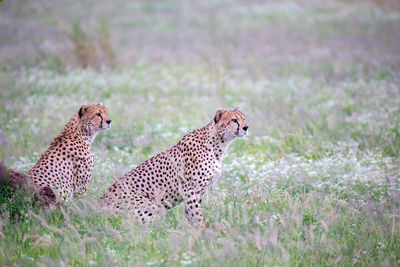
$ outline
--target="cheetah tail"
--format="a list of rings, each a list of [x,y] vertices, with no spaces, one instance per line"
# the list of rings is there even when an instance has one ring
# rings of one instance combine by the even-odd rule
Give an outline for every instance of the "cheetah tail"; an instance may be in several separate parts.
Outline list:
[[[12,187],[16,189],[19,188],[17,189],[27,190],[28,188],[28,182],[26,176],[16,171],[8,169],[0,162],[0,185],[3,185],[8,184]]]

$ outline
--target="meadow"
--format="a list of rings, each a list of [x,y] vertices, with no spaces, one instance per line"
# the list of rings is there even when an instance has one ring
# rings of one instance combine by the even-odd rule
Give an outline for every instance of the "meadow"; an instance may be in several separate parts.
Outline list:
[[[28,171],[83,103],[105,103],[113,123],[111,129],[98,134],[92,146],[95,162],[95,170],[86,196],[48,213],[39,208],[29,194],[4,187],[0,188],[0,266],[336,266],[398,266],[400,261],[400,5],[395,1],[149,1],[4,1],[0,2],[0,161],[10,168],[23,172]],[[202,204],[207,231],[202,233],[185,220],[183,204],[168,212],[151,225],[137,225],[129,216],[113,216],[99,211],[96,201],[115,180],[145,160],[177,143],[183,135],[208,123],[219,107],[234,108],[238,105],[245,115],[250,134],[232,144],[224,159],[222,175],[217,184],[209,190]]]

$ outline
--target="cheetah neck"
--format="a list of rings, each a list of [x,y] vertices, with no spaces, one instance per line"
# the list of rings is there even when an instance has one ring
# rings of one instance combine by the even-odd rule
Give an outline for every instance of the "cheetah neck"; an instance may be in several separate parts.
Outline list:
[[[90,146],[96,136],[98,132],[96,131],[87,131],[79,122],[78,114],[75,114],[71,119],[66,125],[63,130],[61,134],[64,135],[68,136],[73,135],[77,135],[81,138],[83,142],[89,146]]]
[[[211,145],[215,157],[218,161],[222,161],[224,154],[227,150],[230,145],[235,139],[235,138],[230,139],[226,139],[218,134],[214,124],[210,123],[209,128],[209,142]]]

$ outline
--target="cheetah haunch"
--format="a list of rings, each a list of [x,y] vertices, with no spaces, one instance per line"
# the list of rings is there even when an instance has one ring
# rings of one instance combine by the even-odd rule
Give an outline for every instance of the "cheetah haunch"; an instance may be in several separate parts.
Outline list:
[[[237,107],[235,110],[228,110],[218,109],[213,120],[209,124],[186,135],[173,147],[149,159],[116,181],[101,198],[101,202],[112,209],[129,211],[141,224],[152,220],[163,209],[170,209],[181,202],[185,202],[185,212],[190,221],[203,230],[205,227],[200,209],[200,204],[203,196],[208,187],[215,182],[221,174],[223,156],[229,146],[236,138],[246,135],[248,127],[243,114]]]
[[[54,139],[49,148],[45,151],[36,164],[26,176],[10,169],[10,185],[15,188],[20,188],[24,190],[32,190],[44,205],[58,205],[62,204],[74,196],[77,197],[83,195],[87,190],[88,184],[92,175],[94,165],[93,160],[93,156],[90,151],[90,146],[98,132],[110,128],[111,121],[105,107],[101,104],[91,104],[89,105],[83,105],[75,115],[70,120],[66,125],[61,133]]]

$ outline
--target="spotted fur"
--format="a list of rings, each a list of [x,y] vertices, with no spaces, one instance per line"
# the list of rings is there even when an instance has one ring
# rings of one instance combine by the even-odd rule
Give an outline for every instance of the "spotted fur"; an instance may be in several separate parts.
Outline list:
[[[201,228],[205,228],[200,208],[200,203],[207,188],[216,181],[221,174],[223,156],[229,146],[236,138],[246,135],[248,127],[242,112],[238,108],[234,110],[218,109],[213,120],[205,126],[186,135],[175,145],[169,149],[149,159],[117,180],[108,190],[101,199],[102,203],[113,210],[120,211],[127,211],[134,215],[139,222],[144,223],[151,221],[164,209],[170,209],[181,202],[185,203],[186,216],[196,225]]]
[[[70,198],[82,196],[87,190],[90,179],[92,175],[94,166],[93,157],[90,151],[90,146],[98,132],[110,128],[111,121],[105,107],[101,104],[83,105],[70,120],[66,125],[61,133],[56,137],[31,170],[25,176],[17,172],[10,170],[10,180],[12,186],[24,189],[32,189],[38,197],[42,200],[44,204],[62,204]]]

